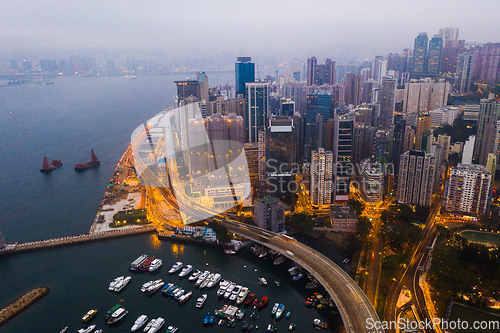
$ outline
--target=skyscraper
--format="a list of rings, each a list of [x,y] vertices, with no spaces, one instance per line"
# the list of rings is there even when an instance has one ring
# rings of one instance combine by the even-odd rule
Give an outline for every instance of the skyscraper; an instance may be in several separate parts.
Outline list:
[[[435,159],[433,155],[420,151],[409,151],[401,154],[400,161],[398,183],[397,200],[399,203],[403,203],[411,205],[430,206],[432,198],[435,167]]]
[[[323,148],[319,148],[311,152],[311,164],[310,177],[311,177],[309,193],[313,205],[318,205],[331,204],[333,201],[333,154],[331,151],[327,151]]]
[[[380,104],[380,117],[378,120],[378,128],[387,130],[392,127],[394,115],[395,107],[395,102],[396,80],[392,77],[384,77],[382,80],[382,85],[381,89],[379,93],[379,97],[378,104]]]
[[[406,122],[400,114],[395,117],[390,153],[390,161],[394,166],[394,171],[395,175],[398,175],[399,169],[399,159],[402,153],[403,153],[405,136]]]
[[[316,57],[312,56],[314,57],[308,59],[307,64],[307,86],[320,85],[331,85],[335,84],[335,62],[327,58],[324,65],[318,65]]]
[[[245,84],[251,82],[255,82],[255,65],[251,61],[251,57],[238,57],[235,66],[235,83],[236,95],[242,94],[246,97],[247,90]]]
[[[442,56],[443,40],[440,35],[435,35],[429,43],[429,47],[427,61],[427,71],[426,71],[429,76],[436,76],[440,73],[441,57]]]
[[[297,190],[295,187],[295,177],[297,170],[296,165],[300,162],[301,128],[300,117],[285,117],[281,116],[269,120],[266,137],[266,163],[268,183],[268,193],[273,196],[278,198],[286,204],[292,204],[293,200],[293,195]]]
[[[201,101],[201,92],[200,85],[199,81],[195,80],[188,80],[184,81],[174,81],[177,87],[177,97],[178,105],[180,106],[188,97],[192,96],[196,98],[195,100],[197,101]]]
[[[387,72],[387,61],[384,57],[380,56],[376,56],[374,59],[373,63],[373,67],[372,76],[373,80],[379,83],[380,85],[382,82],[382,78],[386,76]]]
[[[269,91],[270,83],[250,82],[252,83],[246,83],[247,93],[247,111],[245,117],[245,129],[247,137],[247,142],[258,142],[259,131],[265,131],[266,122],[270,114]]]
[[[473,53],[472,78],[476,81],[487,84],[492,84],[496,83],[500,81],[500,43],[488,43],[481,46],[472,49]]]
[[[353,73],[349,73],[346,77],[345,97],[344,100],[347,105],[352,105],[357,106],[361,104],[362,90],[362,85],[361,76]]]
[[[493,152],[496,133],[495,129],[500,113],[500,102],[495,101],[494,94],[489,94],[489,97],[480,101],[480,108],[477,134],[474,146],[473,159],[474,163],[485,165],[487,161],[488,154]]]
[[[336,114],[334,119],[333,146],[331,149],[333,150],[335,166],[334,168],[335,180],[335,201],[346,201],[349,199],[350,189],[350,181],[353,170],[352,169],[352,157],[354,128],[354,111],[342,114]]]
[[[462,94],[466,93],[470,91],[471,79],[472,60],[472,56],[470,52],[465,52],[458,55],[456,70],[455,80],[454,85],[454,91],[458,93]]]
[[[423,139],[425,133],[429,133],[431,129],[431,123],[432,117],[428,114],[422,114],[418,117],[417,121],[417,125],[415,141],[415,149],[418,150],[426,150],[428,146],[423,146],[422,143],[422,137]]]
[[[428,38],[426,33],[421,33],[415,38],[414,47],[413,59],[412,76],[415,77],[421,77],[425,75],[426,71],[427,56]]]

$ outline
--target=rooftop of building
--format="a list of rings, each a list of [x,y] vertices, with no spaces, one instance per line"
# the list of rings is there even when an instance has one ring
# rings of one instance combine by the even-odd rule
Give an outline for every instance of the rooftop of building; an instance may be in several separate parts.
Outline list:
[[[354,209],[353,206],[349,205],[331,205],[330,208],[330,217],[333,219],[357,219],[357,217]]]
[[[278,198],[266,196],[267,197],[260,198],[255,200],[255,203],[264,203],[277,204],[282,203]]]
[[[483,172],[488,173],[488,171],[486,167],[482,165],[476,164],[463,163],[459,163],[456,168],[456,169],[465,170],[475,171],[479,172]]]

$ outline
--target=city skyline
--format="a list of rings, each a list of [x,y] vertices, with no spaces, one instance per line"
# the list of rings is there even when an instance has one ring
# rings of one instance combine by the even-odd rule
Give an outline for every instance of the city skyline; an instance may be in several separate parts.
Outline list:
[[[467,1],[443,1],[436,3],[429,1],[405,3],[391,0],[376,2],[362,0],[354,3],[333,3],[317,1],[310,5],[303,2],[276,2],[268,3],[254,2],[251,7],[223,0],[218,7],[201,3],[194,7],[191,3],[175,4],[155,2],[148,6],[140,5],[87,2],[83,4],[62,4],[50,1],[39,4],[25,0],[24,5],[6,4],[0,15],[0,53],[6,56],[13,54],[33,53],[58,54],[62,52],[97,52],[124,53],[129,52],[162,53],[172,58],[183,57],[187,60],[193,57],[216,56],[220,58],[227,54],[251,54],[256,57],[271,57],[280,58],[293,52],[294,56],[304,58],[314,54],[319,55],[319,62],[328,57],[341,62],[354,61],[413,47],[413,39],[419,32],[427,32],[430,39],[442,27],[456,27],[460,29],[459,38],[471,42],[495,42],[500,33],[500,28],[495,23],[495,14],[500,8],[500,4],[489,1],[481,0],[471,7]],[[40,14],[50,8],[50,14]],[[399,23],[398,18],[404,18],[404,24]]]

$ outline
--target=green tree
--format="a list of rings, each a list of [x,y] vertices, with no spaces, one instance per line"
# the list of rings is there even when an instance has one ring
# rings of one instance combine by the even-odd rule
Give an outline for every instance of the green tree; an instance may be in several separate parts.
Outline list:
[[[212,221],[208,223],[208,227],[213,229],[213,230],[216,234],[218,241],[223,244],[227,243],[231,241],[231,237],[226,227],[218,222]]]

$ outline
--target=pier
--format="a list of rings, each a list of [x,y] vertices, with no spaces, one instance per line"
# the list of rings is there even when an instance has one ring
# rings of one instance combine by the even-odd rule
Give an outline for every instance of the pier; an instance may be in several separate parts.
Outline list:
[[[78,244],[96,241],[117,237],[123,237],[138,234],[154,232],[156,231],[155,226],[149,226],[151,225],[141,227],[125,229],[126,230],[116,230],[104,232],[84,234],[50,239],[45,240],[14,244],[6,244],[5,248],[0,251],[0,256],[5,255],[15,254],[19,253],[63,246],[76,245]]]
[[[22,296],[1,310],[0,311],[0,327],[6,323],[11,319],[26,309],[31,305],[44,296],[50,292],[49,288],[45,287],[36,288]]]

